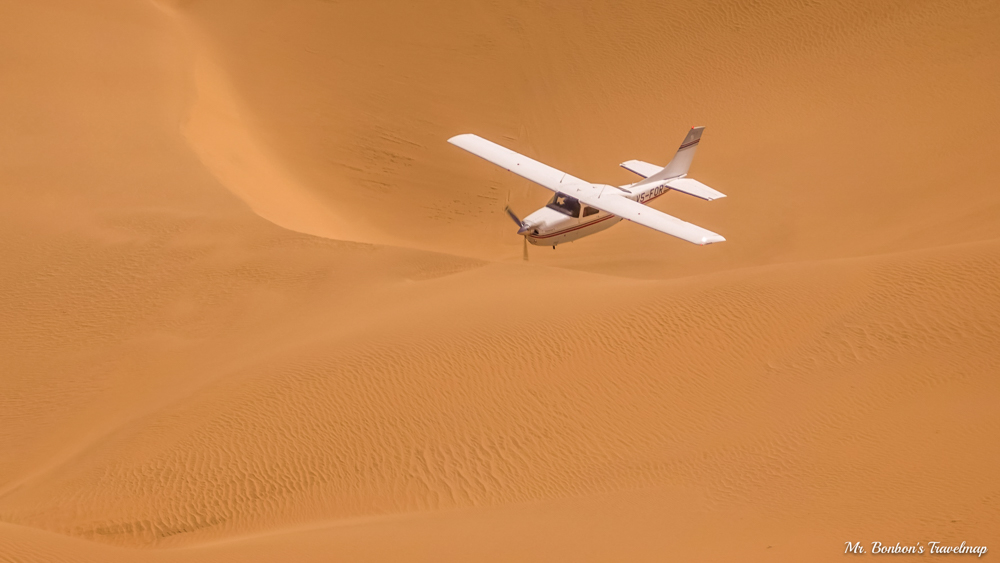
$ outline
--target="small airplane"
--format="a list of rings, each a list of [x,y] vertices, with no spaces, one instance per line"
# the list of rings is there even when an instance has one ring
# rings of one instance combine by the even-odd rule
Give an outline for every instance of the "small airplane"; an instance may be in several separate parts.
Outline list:
[[[523,235],[526,243],[554,247],[604,230],[625,219],[699,245],[725,241],[721,235],[648,207],[644,204],[666,193],[671,189],[710,201],[727,196],[686,176],[705,127],[693,127],[687,134],[674,157],[665,167],[637,160],[624,161],[620,166],[642,177],[639,182],[622,186],[589,183],[473,134],[463,134],[452,137],[448,142],[555,192],[546,206],[521,219],[507,206],[505,211],[519,227],[518,234]],[[524,255],[527,260],[527,247],[525,243]]]

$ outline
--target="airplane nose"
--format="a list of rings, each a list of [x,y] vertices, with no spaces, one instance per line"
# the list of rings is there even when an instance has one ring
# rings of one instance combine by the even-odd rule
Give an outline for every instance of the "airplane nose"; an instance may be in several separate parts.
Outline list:
[[[519,235],[530,234],[537,235],[539,231],[544,225],[544,221],[538,222],[530,222],[524,221],[521,228],[518,232]]]

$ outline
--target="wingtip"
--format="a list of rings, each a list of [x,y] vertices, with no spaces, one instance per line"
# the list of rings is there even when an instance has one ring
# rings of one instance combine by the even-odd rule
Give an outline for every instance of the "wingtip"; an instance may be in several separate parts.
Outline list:
[[[447,140],[448,143],[461,147],[461,143],[465,141],[469,141],[481,138],[474,134],[470,133],[466,133],[462,134],[459,134],[452,137]]]

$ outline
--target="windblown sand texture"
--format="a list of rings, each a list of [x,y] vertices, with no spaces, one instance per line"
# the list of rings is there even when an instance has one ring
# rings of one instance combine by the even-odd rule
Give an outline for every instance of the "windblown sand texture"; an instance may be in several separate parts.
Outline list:
[[[996,1],[535,2],[344,2],[313,0],[1,0],[0,22],[0,561],[108,562],[317,561],[842,561],[845,542],[971,542],[1000,552],[1000,8]],[[708,126],[691,175],[730,196],[712,204],[672,192],[653,206],[727,236],[726,243],[700,248],[631,224],[555,249],[535,248],[526,264],[503,203],[525,214],[543,204],[549,193],[445,143],[452,134],[474,132],[596,183],[633,181],[616,163],[634,158],[665,164],[690,125]]]

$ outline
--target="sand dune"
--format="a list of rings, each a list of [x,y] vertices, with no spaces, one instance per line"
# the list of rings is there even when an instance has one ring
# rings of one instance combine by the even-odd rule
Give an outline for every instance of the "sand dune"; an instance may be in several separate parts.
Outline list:
[[[661,205],[730,235],[731,244],[717,250],[679,249],[669,240],[634,243],[647,238],[639,227],[618,229],[584,247],[574,245],[559,253],[558,265],[616,272],[623,268],[654,278],[768,263],[891,252],[1000,236],[995,222],[997,166],[986,147],[997,144],[996,10],[988,3],[837,3],[818,7],[804,3],[776,2],[749,9],[726,3],[592,3],[580,10],[499,4],[431,7],[378,2],[373,8],[327,3],[218,2],[193,3],[184,12],[196,28],[204,30],[259,123],[263,138],[319,195],[344,210],[360,209],[383,230],[418,245],[490,258],[519,253],[499,208],[508,195],[515,207],[528,210],[544,202],[546,193],[440,142],[458,132],[477,132],[591,181],[628,182],[633,176],[615,165],[633,157],[661,163],[671,155],[690,124],[707,124],[706,141],[696,160],[694,174],[733,197],[709,205],[674,194]],[[621,257],[630,244],[644,248]]]
[[[426,6],[382,3],[97,0],[86,5],[44,0],[0,5],[0,104],[8,118],[0,134],[5,202],[0,217],[0,561],[547,560],[822,560],[843,557],[844,541],[996,543],[1000,420],[993,406],[1000,394],[1000,237],[997,146],[1000,10],[990,2],[730,4],[589,3],[576,7],[507,3]],[[502,206],[532,210],[547,194],[444,143],[453,133],[476,132],[592,181],[629,182],[617,163],[634,157],[663,163],[692,123],[709,125],[692,174],[731,196],[711,204],[673,193],[655,206],[724,234],[729,242],[701,249],[629,224],[558,249],[535,249],[526,264]]]

